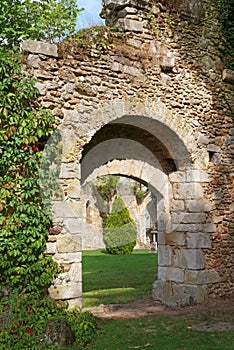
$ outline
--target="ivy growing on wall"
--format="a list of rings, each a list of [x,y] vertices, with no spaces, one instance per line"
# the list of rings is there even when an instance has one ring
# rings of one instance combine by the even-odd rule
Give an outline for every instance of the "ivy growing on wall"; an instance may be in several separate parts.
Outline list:
[[[0,265],[0,290],[5,286],[9,291],[16,288],[20,291],[39,291],[49,285],[52,277],[57,271],[57,266],[50,257],[45,256],[46,241],[51,223],[51,218],[43,202],[49,198],[53,188],[54,176],[47,176],[46,171],[40,173],[40,179],[43,183],[45,197],[43,201],[41,196],[39,182],[39,172],[44,145],[52,134],[55,127],[55,118],[36,102],[38,92],[34,87],[34,82],[30,76],[22,70],[22,57],[19,53],[19,44],[24,39],[34,39],[52,41],[74,32],[77,18],[80,11],[75,0],[44,0],[40,1],[18,0],[1,0],[0,5],[0,152],[0,252],[1,256]],[[43,170],[48,170],[48,165],[44,159]],[[51,153],[47,147],[48,162]]]
[[[219,11],[219,15],[222,26],[222,30],[224,35],[225,41],[225,45],[226,49],[225,54],[227,57],[227,61],[226,63],[227,67],[234,70],[234,0],[220,0],[218,1]]]
[[[50,223],[50,218],[43,205],[40,193],[39,180],[39,170],[43,147],[45,142],[53,132],[55,123],[54,117],[36,103],[37,90],[33,87],[34,83],[30,77],[22,71],[20,55],[14,52],[1,50],[0,73],[0,165],[0,227],[1,231],[0,240],[0,252],[1,256],[0,265],[0,287],[6,286],[10,289],[18,289],[22,291],[31,291],[43,288],[50,284],[52,276],[57,270],[57,265],[53,263],[51,258],[45,256],[46,240]]]

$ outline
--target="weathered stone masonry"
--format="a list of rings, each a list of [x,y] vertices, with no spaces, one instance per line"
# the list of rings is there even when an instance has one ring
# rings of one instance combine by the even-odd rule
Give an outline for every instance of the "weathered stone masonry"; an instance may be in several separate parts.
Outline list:
[[[229,72],[223,74],[222,51],[222,39],[215,6],[210,0],[198,1],[193,0],[156,2],[123,0],[119,1],[106,0],[103,13],[109,26],[115,26],[112,32],[107,28],[102,30],[103,39],[110,43],[107,51],[100,47],[100,43],[95,43],[95,32],[92,45],[84,49],[69,41],[58,49],[53,45],[28,41],[22,45],[27,57],[27,65],[38,81],[36,85],[40,93],[39,102],[51,111],[61,121],[60,126],[63,136],[63,156],[59,181],[63,190],[63,195],[54,202],[54,227],[48,241],[48,254],[53,254],[55,260],[64,265],[64,272],[49,290],[54,298],[68,300],[70,306],[81,304],[82,290],[81,256],[82,236],[86,226],[83,217],[85,200],[82,196],[82,183],[98,168],[106,163],[110,174],[123,174],[143,181],[153,188],[159,200],[159,265],[158,278],[153,287],[153,297],[171,305],[185,304],[191,301],[202,302],[210,298],[230,296],[233,290],[233,233],[234,229],[233,210],[233,146],[234,130],[226,100],[230,100],[233,89],[228,80]],[[121,161],[134,159],[139,163],[125,174]],[[135,142],[139,150],[135,151]]]

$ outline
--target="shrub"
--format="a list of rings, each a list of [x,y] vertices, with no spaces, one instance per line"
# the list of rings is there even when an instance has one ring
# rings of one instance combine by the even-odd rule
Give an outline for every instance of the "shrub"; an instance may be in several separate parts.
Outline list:
[[[94,316],[87,312],[83,313],[77,309],[67,310],[65,303],[60,303],[53,301],[48,297],[41,294],[37,294],[33,293],[29,294],[15,292],[8,296],[2,296],[0,306],[0,314],[9,316],[6,323],[2,325],[0,320],[0,349],[11,350],[33,350],[53,349],[60,350],[64,349],[64,339],[70,337],[70,334],[73,334],[74,339],[69,339],[69,346],[74,342],[71,348],[80,348],[87,345],[94,337],[96,329],[96,320]],[[54,323],[55,337],[48,336],[48,327]],[[64,328],[63,324],[67,325],[67,334],[65,338],[62,332]]]
[[[133,250],[136,243],[137,233],[137,228],[135,223],[131,217],[128,209],[125,205],[122,198],[118,194],[115,198],[113,203],[112,210],[106,222],[104,229],[104,239],[106,246],[107,252],[111,254],[131,254]]]

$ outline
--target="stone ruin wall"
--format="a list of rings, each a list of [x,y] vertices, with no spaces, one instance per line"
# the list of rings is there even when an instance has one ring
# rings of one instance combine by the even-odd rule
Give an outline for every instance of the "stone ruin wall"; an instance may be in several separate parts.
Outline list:
[[[124,33],[114,32],[110,33],[109,29],[103,29],[103,36],[106,41],[110,40],[110,44],[105,52],[100,52],[97,45],[83,49],[74,45],[71,51],[64,45],[59,46],[27,41],[22,46],[27,58],[27,67],[38,80],[36,86],[40,93],[39,100],[42,106],[46,107],[61,121],[72,124],[74,119],[85,136],[75,141],[83,146],[91,139],[89,121],[86,116],[110,101],[121,100],[145,104],[158,103],[163,104],[169,110],[182,134],[186,134],[187,125],[193,130],[191,142],[187,141],[194,164],[198,164],[208,175],[210,180],[201,182],[205,198],[213,203],[208,211],[207,228],[212,244],[212,249],[203,249],[206,254],[205,267],[216,271],[220,277],[218,283],[207,282],[210,297],[231,296],[233,288],[233,265],[234,257],[233,250],[234,212],[233,195],[233,161],[230,154],[234,152],[233,146],[234,130],[226,100],[231,98],[233,87],[229,82],[222,61],[222,41],[219,24],[216,18],[216,7],[208,0],[199,2],[203,6],[191,14],[186,9],[183,16],[176,12],[168,12],[167,7],[155,2],[148,8],[145,1],[142,6],[130,1],[106,1],[106,9],[102,15],[109,16],[107,22],[112,25],[117,24]],[[66,195],[74,200],[79,201],[80,193],[76,186],[78,181],[69,179],[69,163],[76,155],[71,151],[67,156],[67,167],[61,170],[62,185],[66,190]],[[55,254],[62,241],[60,233],[55,230],[48,240],[48,253]],[[183,197],[176,197],[171,212],[177,214],[184,208],[185,202]],[[69,274],[76,274],[78,284],[80,280],[81,271],[78,259]],[[103,112],[97,124],[97,129],[108,123]],[[170,180],[179,188],[181,179],[179,174]],[[115,3],[114,10],[111,3]],[[196,149],[192,146],[196,142]],[[61,248],[60,255],[64,252]]]

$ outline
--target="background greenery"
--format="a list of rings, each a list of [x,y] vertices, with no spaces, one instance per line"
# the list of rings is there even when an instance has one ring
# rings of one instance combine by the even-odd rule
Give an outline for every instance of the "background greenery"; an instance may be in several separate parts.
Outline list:
[[[136,244],[137,234],[137,227],[134,221],[130,215],[129,211],[120,195],[116,195],[113,202],[111,212],[108,217],[105,223],[104,230],[104,240],[106,247],[107,252],[111,254],[131,254]]]

